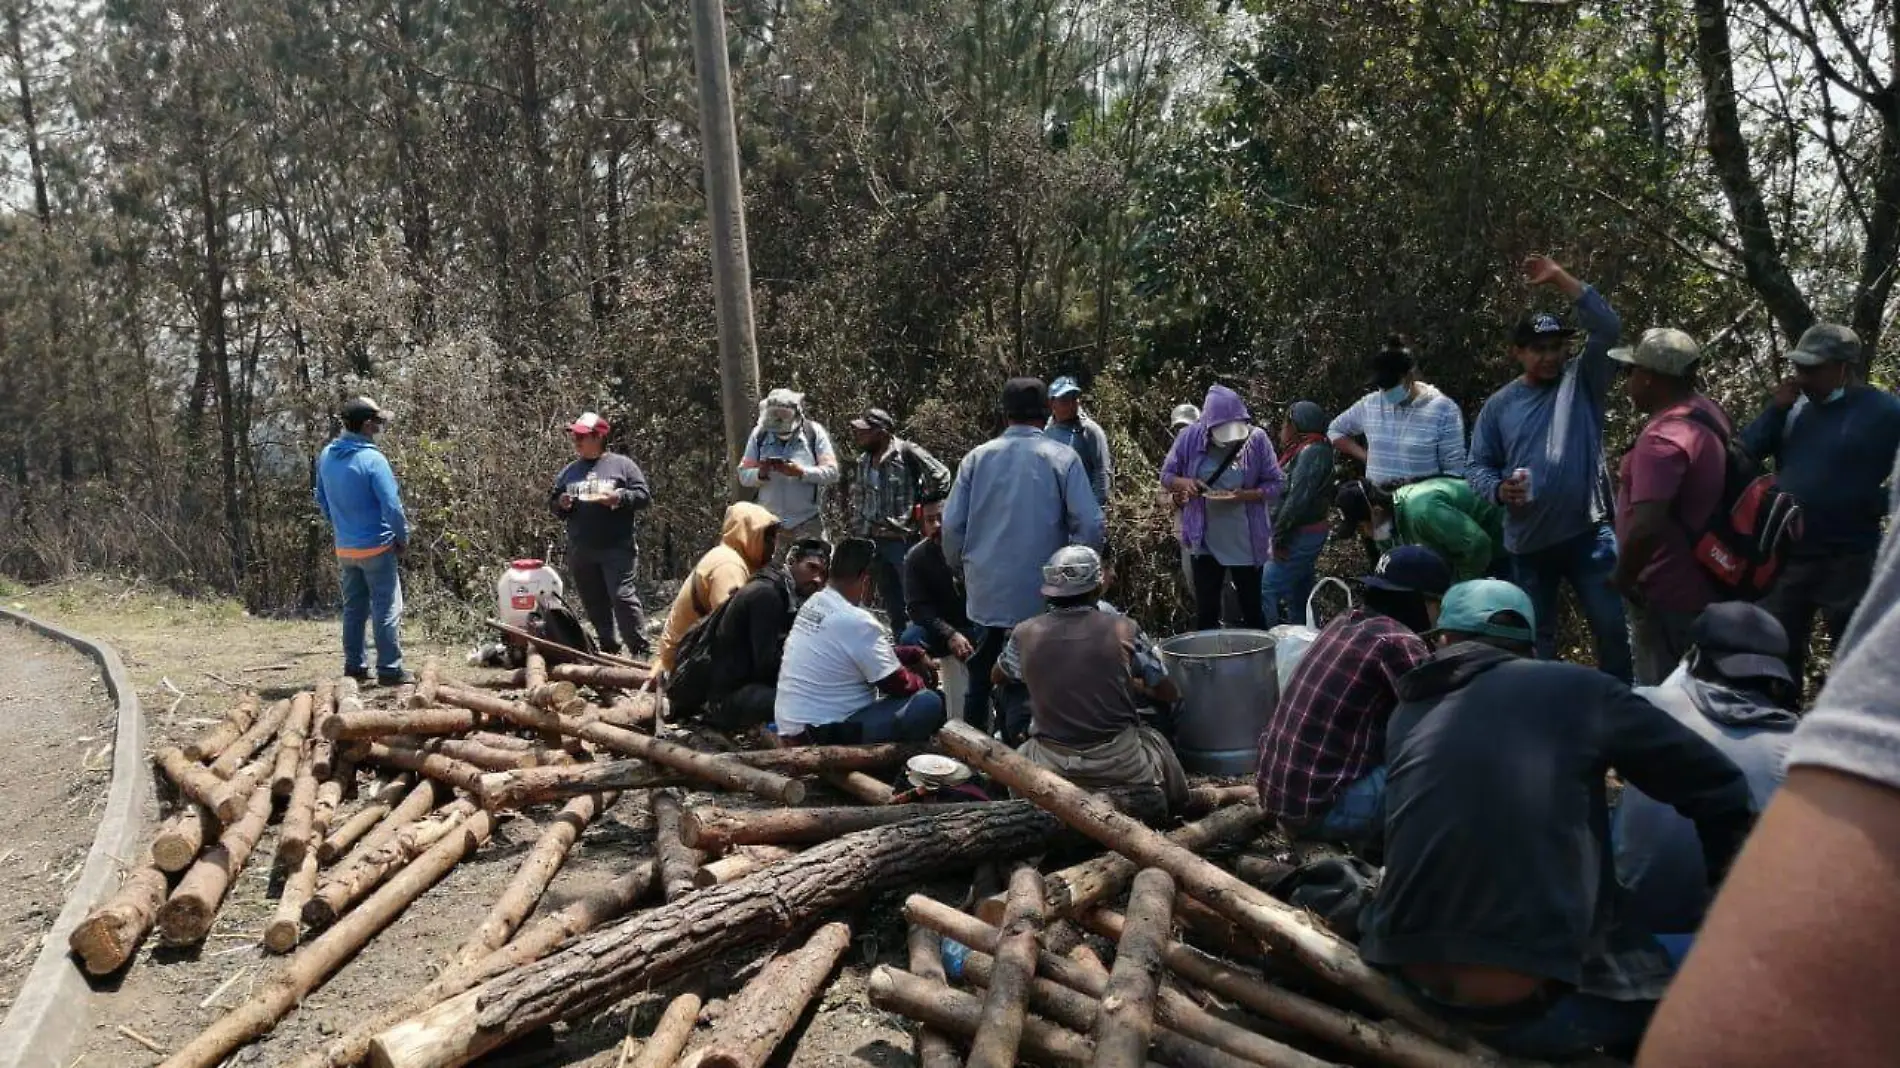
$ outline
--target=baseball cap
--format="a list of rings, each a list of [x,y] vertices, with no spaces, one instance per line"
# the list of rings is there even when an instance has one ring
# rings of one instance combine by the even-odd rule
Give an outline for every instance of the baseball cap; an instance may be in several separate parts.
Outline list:
[[[1807,367],[1820,366],[1830,362],[1859,363],[1863,345],[1857,333],[1848,327],[1830,323],[1819,323],[1805,330],[1794,348],[1787,354],[1790,362]]]
[[[1527,346],[1542,341],[1556,339],[1569,339],[1581,332],[1566,325],[1555,315],[1545,312],[1528,314],[1519,321],[1513,332],[1512,343],[1518,346]]]
[[[1252,430],[1251,424],[1244,420],[1232,420],[1214,426],[1210,432],[1211,439],[1218,445],[1229,445],[1246,440]]]
[[[1095,550],[1086,546],[1069,546],[1055,552],[1042,569],[1043,584],[1040,591],[1043,596],[1053,598],[1078,596],[1092,592],[1102,585],[1103,563]]]
[[[1534,641],[1535,612],[1528,594],[1512,583],[1496,579],[1477,579],[1456,584],[1447,591],[1441,603],[1437,625],[1432,633],[1448,631],[1486,636],[1529,643]],[[1522,627],[1492,622],[1500,613],[1515,613],[1526,622]]]
[[[1050,397],[1065,397],[1083,394],[1083,388],[1073,376],[1063,376],[1058,378],[1050,385],[1049,392]]]
[[[894,418],[881,408],[866,408],[860,417],[851,421],[850,426],[854,429],[862,431],[877,430],[888,432],[894,431],[896,424]]]
[[[346,423],[369,419],[375,419],[386,423],[392,421],[393,415],[367,395],[353,398],[345,402],[340,409],[340,416]]]
[[[595,412],[587,411],[569,425],[568,429],[570,433],[577,436],[606,435],[611,429],[611,424]]]
[[[1634,367],[1638,367],[1671,377],[1684,378],[1699,361],[1702,355],[1700,345],[1686,332],[1672,328],[1652,328],[1644,332],[1638,344],[1610,349],[1608,354],[1611,359]]]
[[[1369,588],[1398,592],[1414,592],[1430,596],[1442,596],[1451,584],[1450,569],[1438,554],[1422,546],[1407,545],[1396,547],[1382,556],[1371,575],[1364,576],[1362,583]]]
[[[1007,380],[1002,392],[1002,405],[1005,415],[1014,418],[1032,418],[1048,415],[1049,391],[1041,379],[1032,377],[1017,377]]]
[[[1172,409],[1170,420],[1170,428],[1177,431],[1198,421],[1201,413],[1199,407],[1190,403],[1184,403],[1176,406]]]
[[[1734,601],[1716,603],[1707,607],[1692,623],[1689,636],[1692,645],[1708,656],[1722,676],[1735,680],[1769,678],[1792,684],[1794,680],[1785,659],[1788,649],[1788,640],[1784,628],[1774,616],[1754,604]]]

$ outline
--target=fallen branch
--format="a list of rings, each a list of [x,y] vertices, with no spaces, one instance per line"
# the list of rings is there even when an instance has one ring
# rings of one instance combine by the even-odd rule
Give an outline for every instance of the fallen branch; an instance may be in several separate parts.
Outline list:
[[[1184,802],[1183,811],[1189,815],[1202,816],[1228,806],[1258,801],[1258,790],[1252,785],[1217,786],[1205,786],[1191,787]]]
[[[702,1006],[702,997],[694,991],[678,995],[670,1002],[642,1047],[640,1056],[630,1064],[630,1068],[672,1068],[690,1040]]]
[[[313,840],[316,836],[315,823],[319,779],[316,775],[310,754],[306,753],[305,758],[301,761],[279,830],[277,849],[278,865],[286,870],[294,871],[302,866],[305,854],[312,851]]]
[[[267,951],[278,954],[288,953],[295,948],[300,938],[302,910],[314,894],[318,882],[319,866],[316,851],[307,849],[285,882],[276,910],[266,927],[262,941]]]
[[[851,929],[847,923],[835,922],[820,927],[799,949],[771,959],[732,999],[703,1052],[682,1062],[679,1068],[762,1068],[827,982],[842,955],[850,947]]]
[[[1094,1068],[1138,1068],[1145,1063],[1154,1032],[1154,1006],[1162,964],[1161,955],[1171,929],[1171,907],[1175,892],[1173,880],[1166,872],[1150,868],[1136,875],[1128,908],[1128,922],[1117,948],[1113,970],[1103,998],[1100,1019],[1093,1034],[1097,1047]]]
[[[970,994],[881,965],[873,971],[866,991],[873,1006],[913,1019],[940,1032],[968,1041],[978,1037],[983,1003]],[[1086,1068],[1093,1056],[1093,1045],[1085,1036],[1033,1017],[1025,1018],[1019,1049],[1025,1062],[1064,1068]]]

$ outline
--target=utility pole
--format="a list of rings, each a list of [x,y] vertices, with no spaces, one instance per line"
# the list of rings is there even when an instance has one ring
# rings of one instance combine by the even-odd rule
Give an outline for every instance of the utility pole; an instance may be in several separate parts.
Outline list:
[[[693,0],[693,36],[706,197],[711,230],[714,299],[718,325],[722,403],[729,483],[738,496],[737,466],[752,426],[760,384],[750,284],[750,275],[724,15],[721,0]]]

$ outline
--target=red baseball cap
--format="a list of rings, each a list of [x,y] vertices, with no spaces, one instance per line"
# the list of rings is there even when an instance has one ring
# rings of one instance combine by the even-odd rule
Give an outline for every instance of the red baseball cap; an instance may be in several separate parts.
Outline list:
[[[605,436],[611,429],[611,425],[597,413],[589,411],[584,413],[568,427],[571,434],[578,436],[600,435]]]

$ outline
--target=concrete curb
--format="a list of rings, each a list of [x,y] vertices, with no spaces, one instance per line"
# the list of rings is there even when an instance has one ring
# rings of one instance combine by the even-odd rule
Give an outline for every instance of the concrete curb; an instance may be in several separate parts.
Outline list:
[[[143,806],[154,790],[146,750],[146,730],[137,694],[117,653],[105,644],[0,607],[0,618],[71,646],[92,658],[100,667],[104,684],[117,709],[112,777],[105,809],[83,868],[6,1017],[0,1021],[0,1068],[65,1068],[70,1051],[88,1021],[92,997],[89,983],[69,954],[68,936],[90,909],[118,889],[123,859],[132,857],[144,831]]]

